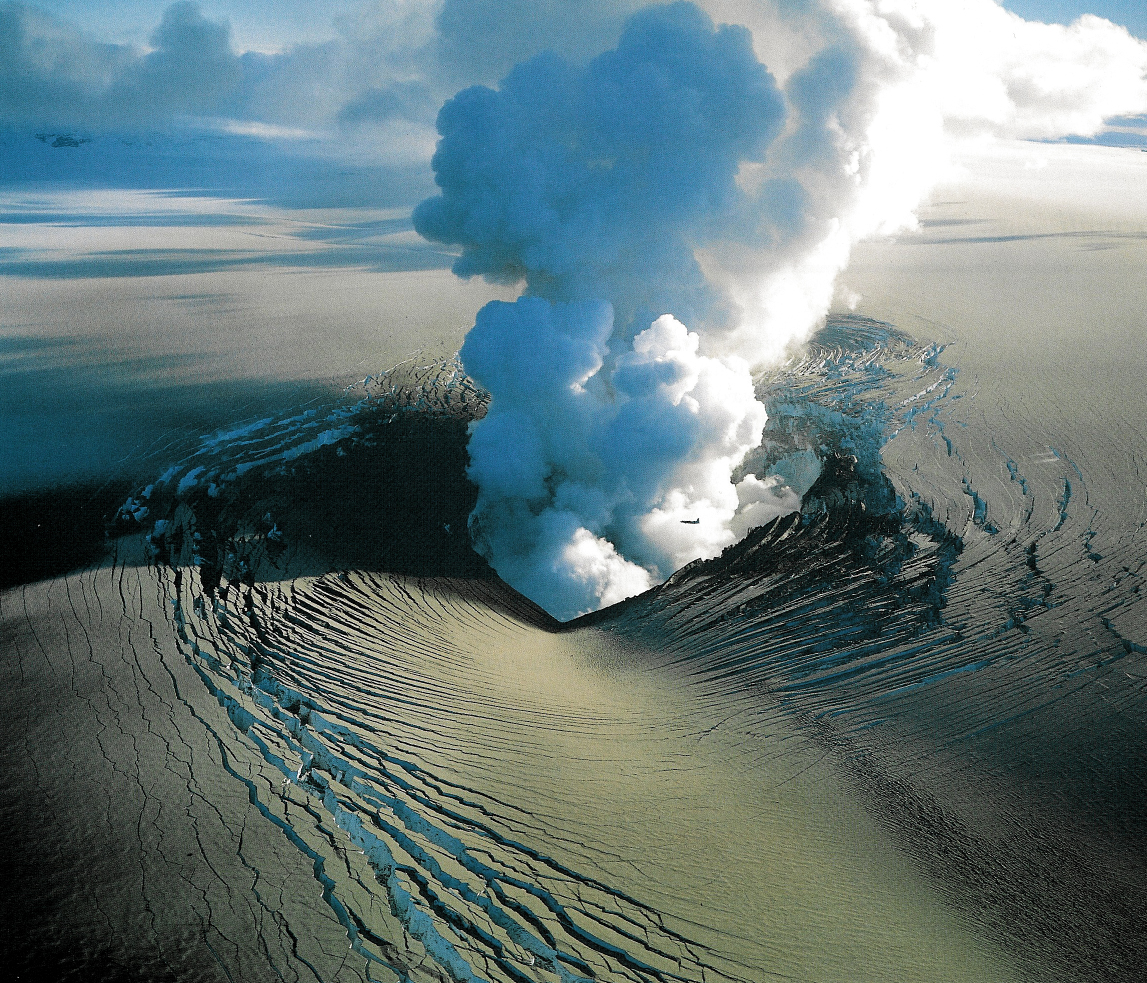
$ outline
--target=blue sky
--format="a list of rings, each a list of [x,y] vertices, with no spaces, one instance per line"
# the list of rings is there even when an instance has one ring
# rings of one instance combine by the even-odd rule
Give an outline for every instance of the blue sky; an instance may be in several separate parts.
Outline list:
[[[231,24],[234,43],[239,50],[276,51],[304,42],[328,40],[334,33],[333,20],[359,5],[353,0],[336,0],[319,4],[305,0],[251,0],[247,2],[220,2],[209,0],[200,5],[205,15],[212,20],[228,19]],[[113,42],[145,45],[168,3],[160,0],[40,0],[32,4],[80,26],[97,37]]]
[[[353,0],[334,0],[319,5],[309,0],[248,0],[244,2],[208,1],[200,5],[210,19],[227,18],[231,23],[235,44],[239,50],[279,51],[299,43],[326,40],[334,34],[333,22],[361,5]],[[82,26],[92,33],[107,40],[123,43],[144,44],[167,4],[153,0],[41,0],[35,5]],[[1065,23],[1085,13],[1092,13],[1122,24],[1139,36],[1147,38],[1147,5],[1140,0],[1009,0],[1003,5],[1030,20]]]
[[[1052,23],[1067,23],[1085,13],[1095,14],[1127,27],[1134,34],[1147,40],[1147,4],[1140,0],[1089,0],[1085,3],[1078,0],[1008,0],[1002,5],[1030,20],[1037,20]]]

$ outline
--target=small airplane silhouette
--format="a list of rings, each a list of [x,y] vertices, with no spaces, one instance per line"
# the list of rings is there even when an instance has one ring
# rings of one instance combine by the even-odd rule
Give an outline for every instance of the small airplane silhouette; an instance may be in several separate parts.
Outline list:
[[[700,523],[700,517],[689,520],[679,520],[683,524],[689,524],[696,525]]]

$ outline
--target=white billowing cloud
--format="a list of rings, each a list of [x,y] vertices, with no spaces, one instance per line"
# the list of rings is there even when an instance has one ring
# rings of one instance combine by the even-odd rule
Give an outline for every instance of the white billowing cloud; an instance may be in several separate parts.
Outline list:
[[[738,510],[729,522],[729,529],[736,540],[740,540],[752,529],[766,524],[776,517],[798,511],[801,505],[801,494],[787,484],[780,475],[771,474],[762,479],[754,475],[747,475],[737,484]],[[815,462],[816,474],[820,469],[819,462]]]
[[[462,91],[444,105],[437,119],[441,139],[433,162],[442,194],[422,203],[415,212],[415,226],[426,237],[463,248],[455,272],[509,282],[524,281],[529,292],[555,300],[606,298],[612,304],[621,330],[641,330],[667,310],[689,322],[720,317],[720,300],[702,274],[694,253],[712,240],[733,237],[747,246],[761,236],[777,236],[772,223],[791,221],[784,210],[755,205],[737,183],[742,161],[762,161],[784,124],[784,101],[770,73],[755,58],[747,29],[715,25],[692,4],[679,3],[642,11],[630,20],[616,47],[581,67],[549,53],[518,65],[495,90],[480,85]]]
[[[986,130],[998,136],[1018,138],[1057,138],[1068,134],[1089,135],[1099,132],[1107,118],[1140,111],[1147,103],[1147,44],[1106,20],[1087,14],[1069,26],[1028,22],[987,0],[967,0],[961,3],[929,4],[926,23],[933,34],[932,50],[918,56],[917,80],[926,85],[948,127],[958,132],[962,123],[971,131]],[[861,22],[871,27],[867,16]]]
[[[1031,23],[1001,8],[994,0],[823,0],[821,10],[834,18],[842,33],[787,79],[786,94],[794,113],[780,149],[752,178],[764,187],[779,174],[797,177],[805,197],[805,226],[786,248],[767,247],[745,255],[724,245],[701,256],[707,275],[737,301],[741,313],[736,330],[705,340],[721,351],[734,350],[753,362],[770,358],[817,325],[831,303],[835,278],[847,264],[853,244],[867,237],[914,227],[916,207],[935,184],[951,174],[953,149],[965,141],[995,138],[1050,139],[1098,134],[1108,118],[1147,111],[1147,45],[1116,25],[1089,15],[1068,26]]]
[[[666,310],[703,321],[722,321],[722,300],[706,281],[694,255],[699,246],[734,229],[745,243],[789,214],[754,208],[737,180],[743,160],[762,161],[784,124],[784,105],[776,84],[754,55],[748,30],[714,25],[697,7],[680,3],[641,12],[628,21],[615,48],[580,66],[547,54],[517,66],[496,91],[482,86],[464,90],[445,105],[437,120],[442,137],[433,162],[442,193],[415,209],[415,228],[428,237],[463,249],[455,271],[506,282],[525,280],[527,295],[514,304],[492,303],[482,310],[460,353],[466,370],[493,395],[488,416],[472,428],[470,473],[480,490],[471,528],[477,542],[503,578],[562,618],[592,609],[666,576],[691,559],[715,555],[736,539],[729,527],[740,503],[730,475],[762,433],[767,415],[755,397],[748,364],[739,358],[701,354],[701,338]]]
[[[486,418],[472,426],[470,475],[480,488],[471,528],[478,546],[492,559],[502,577],[560,618],[569,618],[639,592],[691,559],[715,555],[737,538],[729,529],[739,506],[738,490],[729,477],[746,452],[759,443],[767,415],[755,396],[746,363],[700,356],[698,336],[667,314],[637,335],[625,353],[606,366],[614,323],[610,306],[594,301],[565,304],[529,296],[514,303],[494,302],[483,308],[461,352],[467,371],[494,394]],[[775,494],[753,496],[751,483],[744,487],[764,521],[792,508]]]
[[[626,455],[642,443],[635,438],[639,427],[662,426],[670,412],[669,406],[689,412],[698,432],[694,445],[670,460],[658,461],[662,473],[656,502],[638,521],[641,537],[623,537],[630,550],[664,575],[697,558],[714,556],[737,538],[728,529],[741,501],[729,477],[748,451],[758,446],[767,417],[763,406],[757,402],[747,364],[734,358],[720,359],[698,355],[699,337],[670,315],[663,315],[634,339],[632,351],[619,358],[612,380],[618,392],[629,397],[631,402],[621,409],[615,429]],[[650,380],[657,379],[657,389],[650,389]]]
[[[988,0],[798,0],[783,4],[704,0],[707,10],[746,21],[754,30],[717,25],[691,3],[643,9],[626,21],[615,48],[579,65],[548,55],[518,64],[495,88],[467,88],[445,104],[437,120],[441,137],[433,163],[441,193],[415,210],[415,227],[427,237],[462,249],[455,272],[525,285],[519,303],[485,308],[461,352],[465,366],[492,394],[490,415],[472,429],[470,474],[481,490],[472,523],[477,543],[505,579],[564,618],[654,583],[687,561],[713,555],[755,526],[795,508],[820,466],[806,461],[732,485],[731,474],[760,437],[766,414],[753,395],[748,366],[776,356],[823,320],[856,241],[913,226],[917,204],[949,170],[953,147],[966,140],[1096,133],[1107,117],[1147,109],[1147,46],[1096,17],[1059,27],[1027,23]],[[758,58],[780,56],[782,89]]]
[[[559,615],[579,614],[614,604],[650,588],[653,584],[649,574],[644,568],[623,559],[609,541],[594,535],[584,527],[578,527],[561,549],[560,559],[554,568],[564,574],[559,584],[560,598],[556,601],[559,605],[568,603],[567,578],[582,587],[592,599],[587,607],[582,610],[556,608]]]

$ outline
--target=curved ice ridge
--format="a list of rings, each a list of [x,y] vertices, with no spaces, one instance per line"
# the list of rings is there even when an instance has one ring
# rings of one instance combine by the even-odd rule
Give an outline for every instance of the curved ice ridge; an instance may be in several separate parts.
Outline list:
[[[393,916],[448,979],[465,982],[481,979],[528,980],[522,969],[546,970],[563,983],[577,983],[599,977],[603,967],[586,961],[590,951],[619,969],[622,978],[643,981],[740,979],[717,968],[708,957],[706,947],[667,927],[656,909],[448,805],[450,801],[485,813],[485,808],[425,769],[385,750],[369,736],[369,725],[322,707],[316,699],[273,678],[262,666],[291,658],[275,649],[260,622],[268,597],[244,597],[245,612],[230,610],[228,591],[187,611],[183,596],[203,597],[195,574],[172,578],[174,620],[185,656],[241,733],[291,786],[300,790],[361,850]],[[370,960],[382,962],[403,978],[415,979],[408,955],[380,943],[380,934],[364,931],[370,919],[323,879],[322,858],[314,861],[327,900],[347,929],[354,949]],[[537,871],[566,885],[578,902],[576,910],[541,884]],[[503,859],[498,863],[473,856],[474,847],[488,853],[495,847]],[[271,604],[283,617],[295,602],[282,596]],[[308,850],[284,823],[275,822],[297,847]],[[472,965],[476,948],[486,964],[485,976]],[[316,583],[338,590],[339,580]],[[444,865],[445,858],[457,866],[454,874]],[[465,941],[469,959],[458,949]]]

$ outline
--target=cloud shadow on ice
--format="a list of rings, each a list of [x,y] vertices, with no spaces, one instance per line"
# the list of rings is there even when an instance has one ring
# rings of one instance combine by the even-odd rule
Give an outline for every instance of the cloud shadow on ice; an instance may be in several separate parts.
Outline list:
[[[224,198],[254,200],[286,208],[393,207],[410,206],[434,189],[423,162],[388,165],[354,163],[322,155],[314,142],[300,141],[272,142],[243,136],[217,133],[187,134],[162,133],[101,135],[80,146],[55,148],[20,130],[0,128],[0,186],[7,188],[40,188],[94,190],[125,188],[170,192],[174,188],[192,189],[194,194]]]
[[[177,378],[204,363],[205,356],[195,354],[128,357],[109,351],[90,350],[76,340],[30,339],[5,339],[0,345],[0,416],[6,423],[0,438],[0,497],[82,483],[148,477],[165,454],[173,454],[203,433],[245,419],[278,412],[285,407],[333,397],[330,383],[255,379],[196,381]],[[87,361],[69,366],[70,361],[82,352]]]
[[[456,257],[439,249],[414,245],[362,244],[349,245],[337,244],[324,249],[291,251],[261,252],[218,249],[142,249],[103,251],[61,258],[40,252],[12,250],[0,255],[0,275],[44,279],[90,279],[185,275],[271,267],[313,269],[365,268],[379,272],[411,272],[449,268]]]

